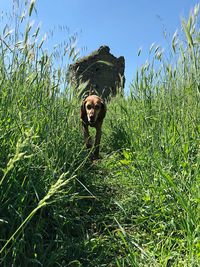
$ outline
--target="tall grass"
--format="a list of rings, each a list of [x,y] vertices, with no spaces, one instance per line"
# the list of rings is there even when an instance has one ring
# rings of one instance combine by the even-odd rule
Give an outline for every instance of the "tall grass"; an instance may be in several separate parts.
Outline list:
[[[0,148],[1,152],[0,157],[1,179],[0,178],[1,194],[0,222],[1,226],[1,266],[31,266],[44,264],[49,261],[51,265],[51,257],[47,256],[54,240],[59,239],[55,244],[61,241],[55,228],[59,228],[62,221],[67,225],[72,218],[66,218],[73,199],[78,198],[75,185],[74,178],[83,161],[82,148],[79,121],[78,99],[70,99],[70,90],[60,91],[60,87],[65,78],[61,69],[53,67],[54,54],[48,55],[47,51],[43,51],[44,39],[38,41],[40,29],[31,29],[30,17],[34,7],[34,1],[31,1],[27,14],[26,25],[20,24],[20,17],[16,14],[17,23],[12,33],[6,26],[1,36],[0,46],[1,54],[0,66],[1,70],[0,81],[1,86],[0,95],[1,108],[0,113]],[[57,202],[62,203],[60,209],[56,211]],[[25,30],[24,35],[18,32],[23,26]]]
[[[118,225],[117,240],[121,240],[122,254],[116,260],[118,266],[199,266],[199,260],[199,185],[199,121],[200,117],[199,108],[199,75],[200,71],[199,66],[199,41],[198,14],[199,6],[196,6],[190,15],[188,21],[182,20],[183,30],[186,38],[182,40],[174,36],[172,42],[172,56],[177,60],[175,65],[170,64],[164,57],[158,47],[151,47],[150,53],[154,53],[152,61],[145,63],[137,73],[130,89],[130,94],[127,99],[116,100],[115,107],[111,115],[110,122],[112,126],[113,138],[112,142],[120,152],[112,156],[105,164],[114,171],[111,176],[122,190],[117,203],[122,213],[116,216]],[[159,67],[155,68],[156,60],[160,61]],[[117,117],[117,126],[115,122]]]
[[[49,53],[44,49],[45,39],[40,34],[40,26],[35,29],[30,20],[35,8],[35,1],[25,2],[23,16],[15,14],[13,28],[13,32],[7,25],[0,36],[0,100],[1,104],[0,113],[0,266],[146,266],[200,266],[200,241],[199,154],[199,127],[200,62],[198,12],[199,6],[195,6],[187,21],[182,20],[182,37],[174,34],[171,45],[171,57],[167,58],[162,49],[153,45],[150,49],[150,60],[138,69],[131,85],[129,94],[125,97],[117,96],[108,103],[108,111],[103,127],[103,136],[101,150],[102,160],[91,164],[84,149],[79,117],[80,100],[67,84],[66,75],[68,62],[61,68],[55,62],[59,56],[64,63],[65,52],[71,44],[65,46],[62,54],[60,50]],[[75,58],[76,52],[73,46],[68,57]]]

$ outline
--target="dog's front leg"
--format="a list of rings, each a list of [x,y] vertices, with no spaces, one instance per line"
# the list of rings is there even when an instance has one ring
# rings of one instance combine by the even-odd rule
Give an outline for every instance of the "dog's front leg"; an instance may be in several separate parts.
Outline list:
[[[84,124],[83,125],[84,140],[86,145],[87,150],[88,149],[92,147],[92,142],[89,132],[88,125]]]
[[[101,124],[99,124],[97,128],[96,126],[96,131],[95,142],[94,153],[93,157],[94,159],[98,159],[99,157],[99,149],[101,138]]]

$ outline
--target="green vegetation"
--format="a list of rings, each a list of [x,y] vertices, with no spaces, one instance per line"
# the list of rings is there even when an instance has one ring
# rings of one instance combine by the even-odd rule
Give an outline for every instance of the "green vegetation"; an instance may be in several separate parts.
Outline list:
[[[90,266],[115,266],[119,267],[134,266],[200,266],[200,157],[199,135],[200,127],[199,119],[200,81],[200,31],[198,27],[198,5],[194,9],[187,21],[182,20],[183,32],[180,40],[175,33],[172,42],[171,56],[166,59],[160,47],[151,46],[149,53],[149,60],[138,71],[130,87],[130,91],[126,97],[116,96],[108,105],[108,111],[104,124],[101,150],[102,160],[91,163],[84,148],[79,115],[80,101],[66,83],[66,67],[56,67],[55,61],[60,52],[55,50],[50,56],[44,49],[44,38],[38,42],[40,29],[33,30],[30,20],[35,5],[32,0],[26,16],[15,19],[14,33],[6,26],[0,40],[0,171],[0,263],[1,267],[16,266]],[[75,57],[76,51],[72,47],[70,54],[71,58]],[[24,26],[25,34],[18,33]]]

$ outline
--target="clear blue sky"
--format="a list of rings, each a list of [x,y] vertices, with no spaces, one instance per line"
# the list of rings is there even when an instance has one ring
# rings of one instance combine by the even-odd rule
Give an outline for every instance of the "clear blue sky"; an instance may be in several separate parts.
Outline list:
[[[170,43],[173,35],[176,30],[181,28],[181,17],[187,18],[190,11],[199,0],[136,0],[53,0],[36,0],[36,4],[37,14],[35,18],[36,24],[40,21],[42,24],[42,31],[44,32],[55,27],[54,36],[51,42],[57,44],[66,38],[66,34],[58,30],[60,26],[66,26],[70,29],[70,34],[77,32],[77,46],[81,51],[81,55],[85,55],[89,53],[103,45],[108,45],[115,56],[124,56],[126,63],[126,86],[127,88],[138,66],[145,62],[150,47],[152,43],[160,44],[166,51]],[[12,0],[0,0],[0,12],[11,8]],[[142,47],[142,52],[140,57],[138,58],[137,54],[140,47]],[[167,39],[164,38],[164,30],[167,34]]]

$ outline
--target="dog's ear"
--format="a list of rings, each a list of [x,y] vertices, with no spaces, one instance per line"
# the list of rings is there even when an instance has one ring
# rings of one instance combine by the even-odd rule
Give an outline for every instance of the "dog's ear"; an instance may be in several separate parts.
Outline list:
[[[107,109],[106,105],[102,100],[101,103],[101,109],[99,115],[99,119],[102,120],[105,118]]]
[[[80,116],[83,121],[86,121],[87,120],[87,116],[85,106],[86,101],[84,100],[83,99],[81,107]]]

